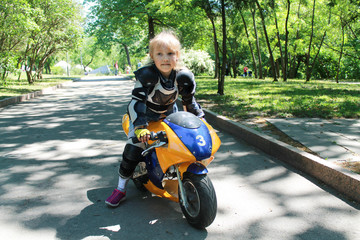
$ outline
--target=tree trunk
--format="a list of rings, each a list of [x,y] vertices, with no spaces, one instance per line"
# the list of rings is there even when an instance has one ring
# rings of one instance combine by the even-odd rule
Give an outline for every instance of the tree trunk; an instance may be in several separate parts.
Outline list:
[[[232,59],[232,61],[231,66],[233,70],[233,74],[232,77],[235,78],[236,78],[238,74],[237,65],[238,65],[237,62],[235,55]],[[230,73],[231,75],[231,72]]]
[[[55,52],[55,50],[51,50],[47,52],[39,62],[37,72],[37,78],[39,79],[43,79],[42,73],[46,62],[49,57]]]
[[[297,62],[294,62],[294,75],[297,76],[298,72],[303,60],[304,56],[300,57],[298,55],[297,60]]]
[[[258,38],[257,27],[255,17],[255,10],[253,9],[251,10],[253,22],[254,28],[254,32],[256,39],[256,46],[258,58],[259,64],[259,79],[263,79],[264,77],[263,78],[262,61],[260,49],[259,36]]]
[[[221,2],[222,26],[223,39],[222,48],[223,48],[222,55],[222,63],[221,74],[218,83],[218,94],[220,95],[224,95],[224,87],[225,75],[227,59],[226,58],[226,25],[225,6],[225,1],[223,0],[221,0]]]
[[[148,25],[149,29],[148,29],[149,31],[148,33],[149,37],[149,41],[153,38],[155,37],[154,23],[154,19],[150,16],[148,16]]]
[[[270,44],[270,43],[266,28],[265,19],[262,12],[263,11],[260,5],[258,0],[255,1],[255,2],[259,10],[261,19],[262,21],[263,28],[266,41],[267,44],[270,57],[270,60],[272,72],[274,80],[272,81],[277,81],[276,71],[275,64],[272,51]]]
[[[291,60],[289,66],[290,64],[290,69],[288,70],[290,79],[291,78],[296,78],[297,75],[298,65],[297,63],[299,63],[299,58],[296,54],[297,45],[295,44],[293,52],[294,52],[294,55]],[[300,17],[301,1],[299,1],[299,3],[297,11],[297,17],[298,21],[296,35],[296,40],[300,38],[300,32],[299,28],[300,24]]]
[[[84,72],[86,72],[86,68],[91,64],[94,59],[95,54],[92,54],[90,61],[86,64],[83,65],[84,68]]]
[[[214,19],[210,16],[208,15],[209,18],[211,22],[213,30],[213,39],[214,43],[215,61],[215,73],[214,78],[218,78],[219,76],[219,72],[218,70],[220,65],[219,56],[219,51],[217,39],[216,28],[214,21]]]
[[[51,74],[51,70],[49,61],[46,61],[45,66],[44,64],[45,68],[45,73],[47,74]]]
[[[284,54],[283,54],[281,41],[278,25],[277,19],[276,12],[274,12],[275,25],[276,29],[276,33],[278,41],[279,48],[280,54],[280,61],[281,69],[283,78],[284,80],[284,75],[286,75],[285,69],[285,65]],[[280,74],[279,75],[280,77]]]
[[[3,73],[2,74],[1,78],[4,82],[5,83],[6,83],[7,73],[7,69],[6,68],[2,68]]]
[[[342,23],[341,29],[342,27],[341,31],[342,29],[342,39],[340,53],[338,61],[338,64],[336,78],[336,83],[339,83],[339,75],[341,67],[341,61],[343,53],[344,39],[345,41],[344,36],[344,26],[342,22],[341,25]]]
[[[37,71],[37,79],[43,79],[42,73],[43,69],[43,68],[39,69]]]
[[[25,68],[26,72],[27,78],[29,84],[33,84],[34,82],[34,76],[32,75],[32,71],[34,68],[34,60],[30,59],[28,61],[28,66],[27,64]]]
[[[312,71],[320,52],[322,46],[326,36],[327,32],[327,30],[325,30],[323,35],[317,52],[311,64],[310,63],[309,59],[310,57],[310,52],[311,44],[313,36],[313,28],[314,22],[313,24],[314,18],[315,4],[316,0],[314,0],[313,10],[312,27],[311,37],[309,46],[309,50],[306,61],[307,62],[306,77],[306,82],[310,81],[311,75],[312,75]],[[330,8],[330,12],[329,16],[328,23],[330,26],[331,20],[331,6]]]
[[[288,22],[290,10],[290,0],[287,0],[287,13],[285,23],[285,45],[284,62],[284,71],[285,71],[283,75],[283,81],[287,81],[288,71],[288,37],[289,33],[288,28]]]
[[[123,44],[124,49],[126,53],[128,65],[129,65],[131,69],[132,66],[131,63],[130,56],[128,48],[126,44]]]
[[[275,71],[278,77],[279,76],[280,78],[280,73],[281,63],[281,59],[276,59],[275,61],[276,71]]]
[[[252,46],[249,35],[246,22],[241,12],[240,13],[241,17],[244,24],[246,34],[248,41],[248,43],[251,54],[253,62],[253,66],[255,78],[259,77],[258,76],[257,70],[257,66],[255,57],[254,52],[252,48]]]
[[[309,43],[308,52],[306,56],[306,62],[305,60],[306,68],[306,82],[310,81],[311,75],[310,58],[312,42],[314,29],[314,25],[315,11],[316,0],[314,0],[313,3],[312,21],[311,26],[311,30],[310,39]]]
[[[26,71],[27,79],[29,84],[33,84],[34,83],[33,76],[31,74],[31,69],[27,69]]]
[[[320,52],[322,45],[326,36],[326,31],[325,31],[321,40],[319,48],[314,58],[312,63],[310,64],[309,65],[309,80],[305,80],[308,82],[309,81],[312,74],[312,71],[315,64],[318,56]]]

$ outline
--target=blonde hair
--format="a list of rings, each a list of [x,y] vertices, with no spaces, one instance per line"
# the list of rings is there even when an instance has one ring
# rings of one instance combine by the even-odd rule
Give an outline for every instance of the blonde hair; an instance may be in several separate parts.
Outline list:
[[[179,57],[176,68],[181,68],[180,58],[181,44],[177,36],[171,31],[165,30],[156,35],[155,37],[150,40],[149,47],[149,58],[153,52],[157,45],[158,46],[166,46],[173,50],[175,52],[176,52]],[[154,63],[150,57],[150,61],[149,64],[150,64]]]

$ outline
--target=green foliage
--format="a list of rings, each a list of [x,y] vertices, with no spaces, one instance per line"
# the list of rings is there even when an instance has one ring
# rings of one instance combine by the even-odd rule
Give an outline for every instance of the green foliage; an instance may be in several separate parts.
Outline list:
[[[18,68],[17,64],[23,64],[27,65],[28,73],[28,80],[31,84],[36,77],[41,75],[46,60],[57,52],[75,48],[79,40],[82,30],[79,5],[76,1],[70,0],[45,1],[39,0],[5,0],[1,2],[0,13],[0,50],[0,57],[1,67],[3,71],[13,71]],[[31,73],[36,69],[36,74]]]
[[[15,56],[11,56],[9,52],[7,53],[0,53],[0,79],[5,80],[8,71],[9,72],[13,72],[17,69],[15,68],[16,62],[16,58]]]
[[[54,67],[56,66],[52,67],[51,69],[52,73],[54,75],[66,75],[66,70],[59,66]]]
[[[219,46],[220,56],[223,51],[222,40],[222,24],[220,6],[220,1],[208,0],[188,0],[184,1],[162,0],[149,1],[145,0],[123,0],[119,1],[107,0],[85,0],[93,4],[85,26],[82,22],[78,1],[71,0],[44,1],[40,0],[2,0],[0,8],[0,65],[2,77],[20,67],[20,64],[26,64],[40,73],[48,58],[56,55],[57,60],[66,60],[63,53],[67,52],[72,66],[82,63],[92,68],[108,65],[112,66],[117,59],[121,68],[127,64],[135,68],[137,62],[146,56],[149,37],[164,29],[172,29],[177,33],[184,49],[203,50],[215,61],[215,46]],[[295,0],[289,1],[290,7],[288,22],[288,78],[306,78],[308,69],[313,79],[335,79],[338,75],[339,79],[359,79],[360,73],[359,43],[360,29],[360,13],[358,2],[350,0],[338,1],[316,0],[315,7],[312,1]],[[244,65],[262,72],[266,78],[274,74],[270,62],[269,49],[272,49],[277,69],[277,77],[282,77],[282,62],[285,57],[285,22],[287,15],[288,1],[276,1],[258,0],[265,18],[264,27],[254,1],[226,0],[226,44],[228,65],[234,73],[238,67]],[[184,60],[195,73],[211,73],[213,69],[212,64],[203,58],[202,53]],[[266,44],[263,27],[267,29],[270,47]],[[249,36],[247,37],[241,15],[245,18]],[[256,51],[256,40],[258,36],[259,42],[259,55]],[[82,35],[83,25],[88,35]],[[312,21],[314,9],[314,27],[312,32]],[[262,67],[258,67],[261,57]],[[216,33],[217,43],[213,42]],[[253,53],[249,50],[252,43]]]
[[[76,67],[72,67],[74,68],[71,68],[70,75],[73,75],[71,76],[76,75],[81,75],[79,76],[84,75],[84,69]]]
[[[88,32],[97,38],[94,47],[110,53],[118,59],[121,66],[130,63],[134,65],[147,54],[147,46],[151,27],[155,28],[153,33],[160,32],[163,28],[172,29],[178,34],[184,48],[189,49],[197,49],[205,51],[215,60],[214,34],[217,34],[217,45],[222,53],[222,23],[220,19],[220,2],[211,0],[163,1],[158,0],[152,1],[141,0],[137,1],[87,0],[91,2],[95,2],[88,26]],[[290,9],[288,23],[288,67],[287,77],[292,78],[305,78],[307,69],[313,79],[335,79],[339,70],[339,78],[346,79],[359,78],[360,67],[358,55],[360,30],[359,17],[359,9],[353,1],[347,0],[342,2],[336,1],[317,0],[315,5],[310,1],[295,0],[290,2]],[[254,1],[243,1],[229,0],[226,7],[227,21],[227,49],[228,63],[233,72],[241,65],[246,65],[259,72],[259,55],[262,60],[262,75],[269,77],[273,75],[261,20]],[[268,32],[270,44],[277,66],[277,77],[283,76],[281,64],[285,55],[285,22],[287,15],[287,1],[274,1],[258,0],[265,17],[264,23]],[[344,51],[340,60],[341,40],[341,25],[345,30],[345,38]],[[249,35],[248,40],[240,14],[245,17]],[[257,32],[259,43],[259,54],[256,53],[256,39],[255,32]],[[312,14],[314,8],[314,30],[312,34]],[[254,59],[251,53],[250,47],[251,42],[254,53]],[[114,45],[119,54],[113,54]],[[278,27],[274,24],[276,16]],[[279,39],[276,35],[279,30]],[[252,18],[254,12],[254,23]]]
[[[198,50],[194,50],[191,49],[187,50],[183,50],[182,55],[182,59],[184,63],[184,65],[188,68],[196,75],[204,74],[211,75],[213,74],[214,68],[214,61],[213,61],[208,53],[204,51]]]

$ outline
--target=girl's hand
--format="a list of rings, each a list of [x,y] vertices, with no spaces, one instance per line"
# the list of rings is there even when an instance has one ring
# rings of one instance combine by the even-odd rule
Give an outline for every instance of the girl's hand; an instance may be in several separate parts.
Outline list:
[[[150,131],[148,129],[144,128],[139,128],[137,129],[136,129],[134,133],[135,133],[136,136],[140,142],[145,143],[150,140]]]

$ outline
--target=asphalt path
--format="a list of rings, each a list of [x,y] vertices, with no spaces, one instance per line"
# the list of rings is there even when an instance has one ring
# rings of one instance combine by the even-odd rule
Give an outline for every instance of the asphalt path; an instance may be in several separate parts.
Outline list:
[[[125,113],[133,84],[132,80],[118,79],[88,80],[70,83],[52,93],[15,105],[0,109],[0,239],[184,239],[268,239],[308,239],[325,240],[360,239],[360,231],[358,225],[360,221],[359,205],[348,201],[335,192],[313,179],[252,147],[224,132],[218,132],[222,145],[209,169],[209,174],[216,190],[218,201],[218,212],[215,221],[205,230],[197,230],[188,225],[177,203],[139,192],[131,182],[129,185],[127,199],[122,205],[114,209],[105,206],[104,201],[112,191],[117,182],[117,173],[119,162],[126,139],[121,127],[121,117]]]

